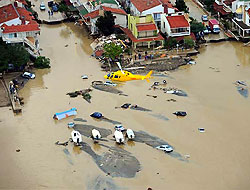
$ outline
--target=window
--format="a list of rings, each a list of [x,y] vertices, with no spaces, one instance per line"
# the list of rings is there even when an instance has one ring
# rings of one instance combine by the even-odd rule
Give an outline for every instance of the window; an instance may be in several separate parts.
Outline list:
[[[118,78],[117,74],[116,76],[115,74],[114,78]]]
[[[17,37],[17,33],[14,33],[14,37],[16,38]]]

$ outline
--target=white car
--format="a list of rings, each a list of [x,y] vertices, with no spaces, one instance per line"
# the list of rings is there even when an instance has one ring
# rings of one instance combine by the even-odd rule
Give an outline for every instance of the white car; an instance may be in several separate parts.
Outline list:
[[[208,21],[208,16],[206,15],[202,15],[201,17],[202,21],[206,21],[204,22]]]
[[[111,81],[108,81],[104,82],[104,85],[109,86],[117,86],[117,84],[111,82]]]
[[[43,11],[46,9],[45,3],[43,1],[40,5],[40,10]]]
[[[21,76],[24,78],[31,79],[35,79],[35,74],[27,72],[24,72]]]

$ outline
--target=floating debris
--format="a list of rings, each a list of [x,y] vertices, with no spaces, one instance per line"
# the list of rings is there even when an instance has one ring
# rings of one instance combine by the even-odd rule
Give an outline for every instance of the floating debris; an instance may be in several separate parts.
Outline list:
[[[88,76],[86,75],[82,75],[81,78],[84,79],[88,79]]]
[[[70,128],[74,127],[75,123],[73,122],[69,122],[68,125],[69,129]]]
[[[188,114],[184,111],[177,111],[172,114],[175,114],[177,116],[182,116],[183,117],[187,115]]]
[[[199,132],[204,133],[205,131],[205,129],[203,128],[198,128]]]
[[[88,102],[91,103],[90,99],[91,101],[91,95],[88,93],[92,91],[89,87],[88,89],[81,90],[73,92],[70,92],[65,95],[68,95],[72,98],[74,98],[78,96],[78,95],[82,95],[83,99],[84,99]]]

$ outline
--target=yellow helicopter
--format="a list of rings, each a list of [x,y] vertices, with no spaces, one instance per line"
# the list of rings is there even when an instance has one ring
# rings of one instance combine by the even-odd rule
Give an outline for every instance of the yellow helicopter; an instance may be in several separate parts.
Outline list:
[[[123,82],[133,80],[142,80],[151,78],[151,75],[153,71],[152,70],[148,72],[149,73],[145,76],[139,75],[135,75],[127,71],[123,71],[119,62],[117,62],[117,64],[120,69],[120,70],[115,72],[109,73],[103,77],[106,79],[108,79],[114,81],[118,81]]]

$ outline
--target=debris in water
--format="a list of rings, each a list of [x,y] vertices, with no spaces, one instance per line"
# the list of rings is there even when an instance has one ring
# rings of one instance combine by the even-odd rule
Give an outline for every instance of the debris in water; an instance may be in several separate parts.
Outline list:
[[[147,95],[149,94],[145,95],[149,97],[157,98],[157,95]]]
[[[75,123],[73,122],[69,122],[68,125],[69,129],[70,128],[74,127]]]
[[[58,141],[54,144],[59,145],[67,146],[68,145],[68,141],[61,143]]]
[[[204,133],[205,131],[205,129],[203,128],[198,128],[199,132]]]
[[[176,102],[178,100],[173,99],[169,99],[166,101],[172,102]]]
[[[88,76],[86,75],[82,75],[81,78],[84,79],[88,79]]]
[[[187,115],[188,114],[184,111],[177,111],[172,114],[175,114],[177,116],[182,116],[183,117]]]

